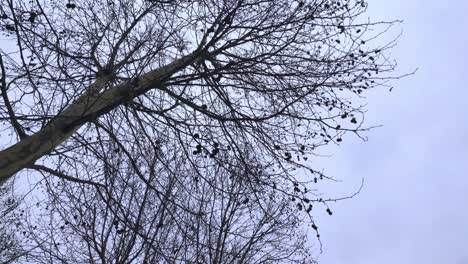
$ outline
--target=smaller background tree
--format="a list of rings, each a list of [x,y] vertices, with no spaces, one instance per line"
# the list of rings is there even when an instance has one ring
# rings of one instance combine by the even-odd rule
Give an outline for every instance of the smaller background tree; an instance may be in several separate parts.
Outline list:
[[[18,233],[22,224],[22,219],[24,219],[24,214],[25,210],[20,208],[20,199],[14,195],[11,182],[0,187],[0,263],[11,263],[15,261],[25,254],[21,241],[23,240],[21,234]]]

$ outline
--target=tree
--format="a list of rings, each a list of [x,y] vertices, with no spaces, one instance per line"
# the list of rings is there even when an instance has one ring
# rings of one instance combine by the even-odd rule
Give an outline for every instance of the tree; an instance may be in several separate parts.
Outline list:
[[[363,1],[346,0],[338,1],[263,1],[255,0],[197,1],[181,0],[177,1],[79,0],[66,2],[1,0],[0,16],[3,33],[15,46],[1,52],[1,97],[0,114],[2,137],[11,143],[0,151],[0,182],[5,182],[15,175],[25,177],[31,171],[31,179],[47,185],[48,198],[60,197],[54,202],[61,205],[61,199],[70,199],[80,190],[91,188],[96,192],[84,191],[78,200],[84,204],[108,187],[112,175],[123,175],[154,191],[161,177],[151,173],[157,163],[162,176],[173,174],[177,181],[186,181],[188,171],[200,179],[217,170],[243,177],[255,193],[266,192],[283,193],[296,201],[296,210],[307,216],[312,227],[317,229],[307,204],[322,204],[331,215],[327,200],[313,192],[313,184],[328,177],[312,166],[308,159],[321,146],[331,143],[340,144],[345,133],[350,132],[359,135],[368,128],[363,126],[364,108],[351,102],[373,87],[385,84],[395,65],[384,53],[393,43],[380,46],[371,43],[386,30],[372,31],[393,23],[371,23],[360,18],[368,5]],[[108,208],[110,200],[102,200],[101,208]],[[127,198],[115,202],[126,206]]]
[[[297,214],[296,202],[290,200],[287,195],[267,187],[257,191],[240,170],[233,174],[220,166],[203,172],[203,178],[197,178],[196,173],[188,171],[169,171],[162,169],[158,159],[150,153],[144,153],[154,161],[154,168],[148,173],[150,181],[155,183],[152,187],[133,175],[134,171],[124,163],[121,157],[116,156],[112,168],[106,172],[106,187],[89,188],[86,184],[76,183],[59,184],[47,192],[57,194],[41,206],[40,214],[48,217],[39,217],[25,229],[31,242],[26,244],[29,253],[25,259],[27,263],[223,263],[314,263],[306,245],[306,234],[304,228],[300,226],[303,216]],[[180,159],[179,164],[186,161]],[[239,170],[240,166],[231,170]]]
[[[353,107],[343,96],[348,93],[361,93],[381,79],[370,74],[393,70],[393,65],[380,53],[381,49],[365,47],[364,31],[373,25],[356,23],[355,18],[366,9],[363,1],[310,1],[304,2],[214,1],[78,1],[68,4],[52,1],[18,2],[3,0],[2,5],[2,22],[7,35],[16,42],[18,55],[2,59],[2,117],[4,128],[14,132],[19,141],[0,152],[0,178],[4,181],[20,170],[33,167],[37,160],[55,162],[74,159],[70,156],[98,144],[88,137],[96,136],[101,119],[115,119],[114,131],[119,122],[146,130],[140,136],[152,138],[154,134],[167,133],[167,138],[181,142],[180,147],[191,160],[193,144],[202,143],[202,151],[210,151],[208,141],[218,140],[223,152],[230,146],[232,153],[243,159],[237,146],[252,145],[264,162],[273,162],[281,166],[298,165],[291,155],[302,150],[305,154],[326,141],[338,140],[344,131],[359,131],[360,107]],[[353,126],[336,127],[340,116],[351,120]],[[126,138],[136,137],[127,130]],[[115,133],[117,140],[122,136]]]
[[[19,209],[19,199],[13,194],[10,183],[5,186],[0,187],[0,263],[11,263],[17,260],[25,254],[25,250],[23,249],[21,236],[17,235],[18,230],[21,225],[21,221],[16,221],[20,219],[24,219],[24,210]]]

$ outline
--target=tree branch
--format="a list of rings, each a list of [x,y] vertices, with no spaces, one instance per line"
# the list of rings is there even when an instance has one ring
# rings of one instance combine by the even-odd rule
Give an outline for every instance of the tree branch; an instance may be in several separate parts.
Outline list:
[[[3,61],[3,57],[0,53],[0,57],[1,77],[1,90],[3,99],[9,115],[9,117],[13,127],[18,135],[20,139],[23,139],[28,136],[25,134],[24,130],[18,122],[7,94],[6,73]]]
[[[52,169],[42,165],[30,165],[32,166],[28,166],[28,168],[43,171],[60,178],[66,180],[78,183],[87,184],[99,187],[106,187],[102,184],[91,181],[79,179],[71,176],[69,176],[59,171],[55,170]]]

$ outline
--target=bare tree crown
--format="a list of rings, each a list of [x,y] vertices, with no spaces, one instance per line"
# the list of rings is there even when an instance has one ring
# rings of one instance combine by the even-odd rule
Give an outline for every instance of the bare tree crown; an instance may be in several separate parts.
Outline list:
[[[99,193],[110,193],[110,180],[121,173],[153,191],[162,192],[158,180],[167,183],[169,175],[176,175],[192,182],[212,183],[213,179],[207,176],[215,168],[224,170],[248,185],[253,197],[267,189],[292,199],[294,209],[309,215],[313,229],[318,230],[311,216],[311,202],[326,204],[327,200],[312,193],[313,183],[328,177],[312,166],[310,158],[320,146],[341,142],[345,133],[350,132],[359,135],[368,128],[363,126],[364,108],[354,100],[362,97],[368,89],[385,84],[395,65],[384,53],[393,43],[379,46],[373,43],[393,22],[372,23],[362,17],[368,5],[363,0],[302,0],[298,1],[280,0],[202,0],[146,1],[114,0],[26,1],[0,0],[0,26],[3,34],[13,45],[0,51],[1,75],[0,126],[3,148],[0,152],[0,182],[5,182],[29,169],[48,181],[47,189],[52,198],[67,193],[71,198],[86,185]],[[213,183],[210,192],[220,187]]]

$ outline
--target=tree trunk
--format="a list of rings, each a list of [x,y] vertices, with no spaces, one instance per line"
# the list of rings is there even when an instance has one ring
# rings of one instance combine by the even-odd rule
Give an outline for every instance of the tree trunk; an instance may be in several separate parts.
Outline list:
[[[194,62],[200,51],[196,50],[190,54],[183,57],[167,65],[156,70],[151,71],[138,77],[138,85],[131,81],[128,81],[122,84],[114,86],[109,89],[104,90],[106,83],[110,80],[111,76],[105,76],[97,78],[95,82],[88,88],[88,90],[62,112],[55,117],[42,129],[36,133],[25,138],[6,149],[0,151],[0,186],[17,172],[34,164],[36,160],[49,153],[63,142],[79,129],[82,125],[110,111],[119,105],[161,85],[165,80],[181,69]]]

